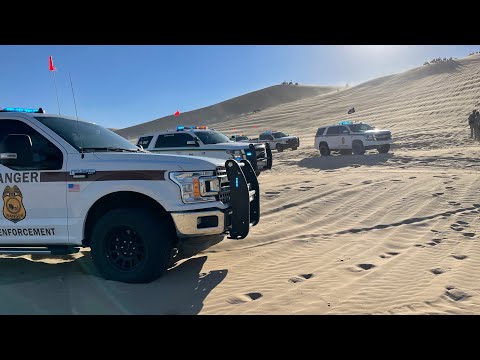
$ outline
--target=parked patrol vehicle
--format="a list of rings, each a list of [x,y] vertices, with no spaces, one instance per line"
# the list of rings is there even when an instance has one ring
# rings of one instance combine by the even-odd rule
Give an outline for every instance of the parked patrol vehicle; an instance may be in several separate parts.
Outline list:
[[[270,148],[275,149],[279,152],[281,152],[286,149],[290,148],[295,151],[299,146],[300,142],[298,137],[292,136],[282,132],[272,130],[268,130],[261,133],[258,138],[250,140],[255,143],[262,143],[269,144]]]
[[[248,235],[250,227],[256,225],[260,218],[259,184],[251,164],[243,158],[239,161],[165,154],[161,155],[146,152],[117,134],[98,125],[59,115],[45,114],[42,109],[0,108],[0,186],[3,193],[3,212],[0,218],[0,253],[13,254],[62,254],[79,252],[79,247],[90,247],[94,264],[105,278],[126,282],[149,282],[159,277],[169,264],[173,248],[196,237],[202,239],[228,233],[232,239],[242,239]]]
[[[377,149],[379,153],[387,153],[390,149],[390,144],[393,142],[390,130],[379,130],[372,126],[362,122],[342,121],[336,125],[321,127],[317,129],[314,146],[320,151],[320,155],[325,156],[330,155],[331,151],[338,151],[343,154],[350,154],[363,155],[367,149]]]
[[[257,175],[262,171],[271,169],[272,165],[272,154],[269,146],[264,144],[255,144],[240,142],[234,142],[222,133],[209,128],[205,126],[179,126],[174,130],[163,131],[142,135],[138,140],[137,145],[142,147],[146,150],[156,153],[184,155],[206,157],[210,157],[222,159],[248,160],[254,169]]]

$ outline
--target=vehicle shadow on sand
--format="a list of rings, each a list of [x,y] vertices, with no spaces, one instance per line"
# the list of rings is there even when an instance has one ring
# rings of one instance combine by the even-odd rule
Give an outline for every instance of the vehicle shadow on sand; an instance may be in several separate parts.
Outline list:
[[[385,164],[390,159],[393,157],[393,153],[380,154],[378,153],[367,153],[364,155],[341,155],[319,156],[304,158],[298,162],[298,166],[314,169],[327,170],[333,170],[348,167],[373,166]]]
[[[203,307],[204,300],[215,287],[225,279],[229,270],[215,270],[202,274],[202,268],[208,256],[191,258],[168,270],[159,280],[146,284],[129,284],[106,280],[100,277],[93,266],[89,251],[84,251],[77,260],[72,256],[57,257],[37,256],[30,260],[20,257],[7,257],[0,260],[0,314],[198,314]]]

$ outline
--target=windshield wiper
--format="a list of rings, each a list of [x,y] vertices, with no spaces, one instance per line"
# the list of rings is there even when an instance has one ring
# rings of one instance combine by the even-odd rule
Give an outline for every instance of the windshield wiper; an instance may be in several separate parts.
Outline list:
[[[124,152],[142,152],[142,150],[140,149],[135,149],[137,150],[132,149],[128,149],[113,147],[84,147],[86,148],[82,148],[84,152],[85,150],[100,151],[105,151]]]

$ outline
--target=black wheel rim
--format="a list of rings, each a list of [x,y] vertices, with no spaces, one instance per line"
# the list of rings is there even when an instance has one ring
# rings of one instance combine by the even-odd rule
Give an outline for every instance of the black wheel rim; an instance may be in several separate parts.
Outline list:
[[[145,260],[146,254],[145,244],[139,235],[132,229],[126,226],[120,226],[113,229],[107,234],[105,248],[106,256],[111,266],[117,270],[123,272],[130,272],[134,271],[139,267],[140,267]]]

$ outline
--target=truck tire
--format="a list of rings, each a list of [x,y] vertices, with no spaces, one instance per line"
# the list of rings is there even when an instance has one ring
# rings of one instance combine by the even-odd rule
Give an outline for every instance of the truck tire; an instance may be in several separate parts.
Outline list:
[[[390,144],[387,144],[383,145],[379,147],[377,148],[379,149],[377,149],[379,153],[388,153],[390,149]]]
[[[321,156],[329,156],[330,154],[330,150],[327,143],[321,143],[319,146],[319,151]]]
[[[361,155],[365,154],[365,150],[364,146],[362,142],[358,140],[355,140],[352,145],[352,148],[353,154],[357,155]]]
[[[293,147],[292,150],[297,150],[298,148],[297,147]]]
[[[160,218],[153,212],[140,208],[123,208],[111,210],[101,217],[94,226],[92,233],[91,250],[92,259],[101,275],[107,279],[129,283],[145,283],[150,282],[158,278],[168,266],[176,236],[175,231],[165,218]]]
[[[276,147],[277,152],[283,152],[283,146],[281,144],[277,144]]]

